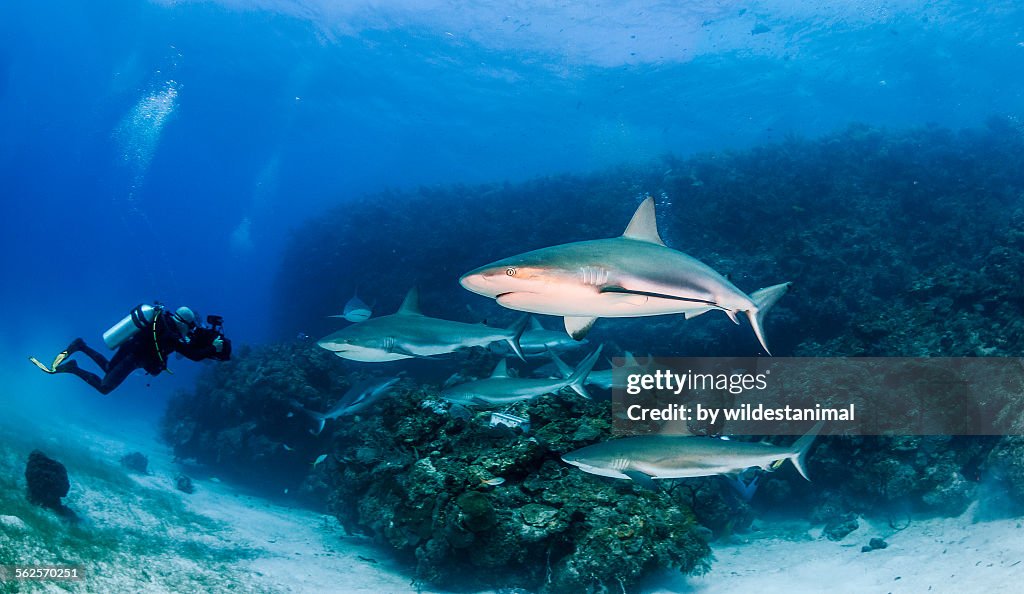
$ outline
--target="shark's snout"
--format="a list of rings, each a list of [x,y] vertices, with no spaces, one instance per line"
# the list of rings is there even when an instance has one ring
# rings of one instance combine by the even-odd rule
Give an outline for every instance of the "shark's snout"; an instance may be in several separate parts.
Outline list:
[[[472,292],[483,295],[492,297],[496,294],[497,290],[496,284],[493,279],[494,275],[485,269],[477,269],[463,275],[460,279],[460,284],[466,289]]]
[[[329,340],[325,339],[320,339],[316,344],[321,348],[331,351],[343,351],[348,346],[346,341],[341,341],[333,339]]]

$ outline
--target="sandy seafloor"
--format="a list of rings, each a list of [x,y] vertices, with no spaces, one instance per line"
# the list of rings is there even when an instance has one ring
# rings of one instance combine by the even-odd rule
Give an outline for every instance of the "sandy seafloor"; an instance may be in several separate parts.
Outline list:
[[[83,425],[49,426],[45,438],[31,422],[4,413],[0,428],[0,472],[18,475],[18,488],[24,489],[24,462],[30,449],[39,447],[68,466],[72,488],[65,502],[81,516],[83,527],[101,535],[122,534],[116,551],[91,551],[98,560],[86,567],[90,574],[85,581],[22,585],[21,591],[72,592],[416,592],[409,572],[367,539],[346,535],[332,516],[256,496],[192,466],[187,469],[197,488],[190,496],[174,489],[173,478],[181,469],[166,446],[156,441],[154,428],[128,424],[120,431]],[[786,593],[831,590],[845,592],[1009,592],[1024,579],[1024,518],[979,520],[976,506],[958,518],[902,519],[898,530],[887,521],[860,518],[860,528],[838,543],[821,537],[821,528],[796,522],[757,521],[753,531],[713,544],[715,559],[711,573],[697,577],[668,574],[653,578],[644,589],[650,592],[727,593]],[[52,536],[47,540],[10,518],[11,510],[0,510],[0,545],[14,548],[25,563],[53,563]],[[138,450],[149,456],[149,475],[124,472],[118,461],[123,454]],[[875,536],[885,538],[889,548],[863,553],[860,548]],[[49,526],[58,531],[67,529],[54,517]],[[0,584],[3,591],[12,591],[12,584]]]

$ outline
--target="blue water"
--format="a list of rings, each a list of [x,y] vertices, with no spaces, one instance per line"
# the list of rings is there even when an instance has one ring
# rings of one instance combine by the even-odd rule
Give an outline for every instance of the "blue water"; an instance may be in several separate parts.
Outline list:
[[[1024,10],[1015,2],[896,2],[804,7],[792,2],[654,4],[630,2],[588,6],[546,3],[393,3],[302,1],[117,2],[9,2],[0,7],[0,185],[5,202],[0,239],[3,384],[24,395],[56,386],[23,360],[30,353],[45,359],[78,334],[97,344],[100,333],[138,302],[158,300],[225,316],[229,335],[242,344],[269,340],[270,288],[291,230],[324,209],[368,192],[421,185],[522,180],[544,174],[591,171],[624,162],[641,162],[663,155],[747,147],[795,135],[815,137],[857,122],[902,129],[932,122],[954,128],[978,125],[991,115],[1019,117],[1024,109]],[[182,361],[175,377],[134,378],[103,406],[156,413],[171,390],[188,386],[196,367]],[[63,406],[94,395],[68,379],[54,398]],[[381,249],[391,249],[409,238],[380,237]]]

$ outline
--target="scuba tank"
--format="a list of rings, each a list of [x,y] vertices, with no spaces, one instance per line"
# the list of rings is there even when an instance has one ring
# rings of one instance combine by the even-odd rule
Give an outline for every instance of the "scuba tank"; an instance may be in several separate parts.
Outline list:
[[[129,314],[103,333],[103,339],[108,348],[113,349],[117,348],[143,328],[152,323],[163,309],[161,305],[153,306],[146,304],[140,304],[131,310]]]

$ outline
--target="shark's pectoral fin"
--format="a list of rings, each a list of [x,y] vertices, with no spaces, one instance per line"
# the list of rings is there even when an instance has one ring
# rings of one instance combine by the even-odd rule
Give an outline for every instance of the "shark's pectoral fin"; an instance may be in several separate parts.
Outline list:
[[[582,340],[587,334],[596,321],[597,317],[565,317],[564,322],[567,333],[575,340]]]
[[[651,476],[636,470],[626,470],[622,472],[634,482],[647,489],[654,490],[659,489]]]
[[[406,356],[412,358],[434,358],[436,357],[414,353],[401,345],[396,344],[389,346],[386,350],[386,352],[393,354]]]

